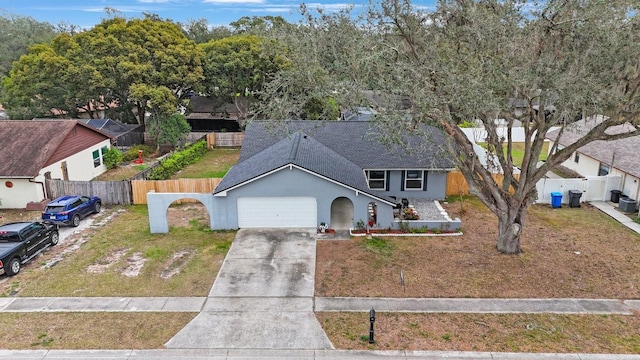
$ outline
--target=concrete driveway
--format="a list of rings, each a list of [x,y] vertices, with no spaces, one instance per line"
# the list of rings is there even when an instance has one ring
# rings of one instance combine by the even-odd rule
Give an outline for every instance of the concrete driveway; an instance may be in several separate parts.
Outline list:
[[[256,349],[333,349],[332,345],[314,315],[313,304],[316,248],[315,229],[242,229],[238,233],[224,261],[201,313],[165,345],[169,348],[233,348]]]

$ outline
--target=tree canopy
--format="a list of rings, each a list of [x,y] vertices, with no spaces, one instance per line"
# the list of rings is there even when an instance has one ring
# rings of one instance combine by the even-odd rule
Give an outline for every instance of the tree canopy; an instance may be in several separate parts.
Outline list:
[[[262,90],[263,86],[280,70],[287,67],[289,63],[286,57],[287,49],[278,42],[253,35],[236,35],[217,40],[213,40],[200,45],[204,53],[203,67],[206,84],[203,90],[205,94],[218,100],[219,103],[235,103],[240,96],[249,96]]]
[[[48,23],[38,21],[30,17],[26,17],[2,13],[0,17],[0,77],[8,74],[12,66],[12,62],[18,60],[20,56],[26,53],[28,46],[39,43],[50,41],[57,33],[56,28],[52,25]]]
[[[570,157],[578,148],[594,140],[608,140],[639,135],[640,31],[637,1],[626,0],[542,1],[532,4],[522,0],[440,0],[435,12],[416,8],[407,0],[390,0],[374,4],[360,19],[347,12],[330,15],[305,13],[305,21],[297,34],[281,33],[278,37],[290,47],[293,67],[279,74],[267,87],[261,111],[265,117],[285,119],[302,112],[309,99],[334,96],[342,106],[372,106],[378,111],[375,121],[389,142],[401,142],[409,134],[421,134],[421,124],[437,125],[448,134],[451,141],[445,151],[456,160],[472,191],[498,218],[497,250],[512,254],[521,252],[520,237],[529,206],[537,199],[536,184],[548,171]],[[536,166],[547,134],[553,127],[560,127],[560,135],[576,119],[604,115],[604,120],[575,143],[562,149],[554,149],[541,167]],[[487,141],[499,162],[505,180],[497,183],[491,171],[480,163],[471,142],[457,125],[464,121],[482,122],[488,134]],[[521,122],[526,135],[524,159],[520,171],[513,166],[511,129]],[[630,131],[613,135],[605,132],[608,128],[625,123],[631,124]],[[498,135],[496,119],[505,119],[508,129],[506,138]],[[371,102],[370,93],[376,93],[383,101]]]
[[[118,113],[114,117],[124,121],[144,123],[146,113],[154,111],[149,99],[168,90],[174,98],[169,105],[177,105],[178,100],[197,87],[202,79],[202,53],[195,43],[187,38],[176,24],[150,16],[143,19],[126,20],[122,18],[105,19],[91,30],[74,34],[60,34],[49,43],[36,45],[14,65],[9,75],[3,82],[5,93],[3,100],[9,108],[18,107],[30,108],[39,115],[48,113],[51,109],[58,109],[73,117],[79,109],[85,109],[93,118],[92,109],[104,108]]]

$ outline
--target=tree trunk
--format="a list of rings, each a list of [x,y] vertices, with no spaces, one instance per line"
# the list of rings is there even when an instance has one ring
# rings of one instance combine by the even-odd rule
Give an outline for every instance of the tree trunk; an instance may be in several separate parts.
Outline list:
[[[526,212],[526,207],[522,208],[518,208],[513,212],[509,211],[498,216],[498,225],[499,229],[497,247],[498,251],[507,254],[518,254],[521,252],[520,243],[520,239],[521,231],[524,225],[524,220]]]

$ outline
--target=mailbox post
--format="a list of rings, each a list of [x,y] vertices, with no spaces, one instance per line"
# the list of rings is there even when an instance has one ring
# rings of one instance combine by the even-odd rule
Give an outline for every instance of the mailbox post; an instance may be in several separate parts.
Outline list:
[[[374,330],[375,314],[375,310],[372,308],[369,313],[370,317],[370,322],[369,339],[369,343],[372,344],[375,342],[374,339]]]

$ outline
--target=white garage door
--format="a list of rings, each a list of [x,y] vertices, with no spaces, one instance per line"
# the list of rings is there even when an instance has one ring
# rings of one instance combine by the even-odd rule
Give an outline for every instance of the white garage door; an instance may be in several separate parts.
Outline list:
[[[317,208],[316,199],[312,197],[244,197],[237,200],[238,210],[238,228],[256,228],[260,227],[267,228],[296,227],[317,227]]]

